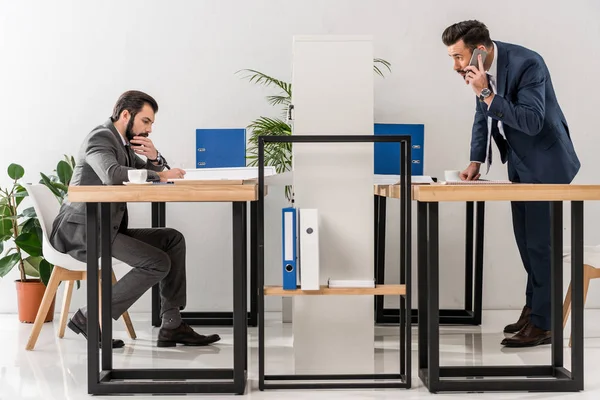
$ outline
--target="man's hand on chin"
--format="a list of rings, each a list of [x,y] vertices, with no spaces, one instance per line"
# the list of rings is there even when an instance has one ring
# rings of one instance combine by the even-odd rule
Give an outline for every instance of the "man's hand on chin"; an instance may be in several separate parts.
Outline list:
[[[461,172],[460,175],[461,180],[477,180],[480,178],[481,174],[479,173],[480,169],[481,163],[473,162],[471,162],[466,169]]]

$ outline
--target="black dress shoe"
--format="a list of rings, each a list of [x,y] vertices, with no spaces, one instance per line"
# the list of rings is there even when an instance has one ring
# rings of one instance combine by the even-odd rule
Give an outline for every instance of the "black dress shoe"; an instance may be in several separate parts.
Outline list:
[[[520,331],[529,322],[529,318],[531,313],[531,308],[525,306],[523,309],[521,314],[517,322],[512,324],[507,325],[504,329],[504,333],[516,333]]]
[[[87,318],[82,314],[80,310],[78,310],[69,321],[67,326],[74,332],[77,334],[82,334],[87,340],[88,336],[87,333]],[[112,348],[121,348],[124,346],[124,342],[119,339],[112,339]],[[101,342],[101,333],[99,336]],[[99,343],[101,349],[101,343]]]
[[[177,343],[189,346],[205,346],[216,342],[220,340],[220,336],[216,334],[206,336],[196,333],[187,323],[182,322],[179,327],[172,329],[160,328],[158,335],[157,347],[175,347]]]
[[[551,331],[544,330],[537,327],[532,323],[528,322],[525,327],[512,337],[504,339],[501,344],[507,347],[530,347],[547,344],[551,344]]]

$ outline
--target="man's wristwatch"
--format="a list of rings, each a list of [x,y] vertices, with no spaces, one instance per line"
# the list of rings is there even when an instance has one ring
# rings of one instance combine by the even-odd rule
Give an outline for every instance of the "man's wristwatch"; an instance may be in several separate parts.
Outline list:
[[[162,158],[160,153],[158,151],[157,154],[157,158],[152,160],[153,159],[148,159],[148,161],[152,162],[156,162],[160,163],[162,162]]]
[[[482,102],[492,94],[492,91],[488,88],[484,88],[481,92],[479,96],[478,97],[481,102]]]

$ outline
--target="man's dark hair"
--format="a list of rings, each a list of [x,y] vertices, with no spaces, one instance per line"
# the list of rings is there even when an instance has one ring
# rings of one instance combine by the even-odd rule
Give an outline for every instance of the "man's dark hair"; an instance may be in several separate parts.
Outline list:
[[[158,111],[158,105],[154,98],[144,92],[132,90],[124,93],[120,96],[115,105],[111,119],[114,122],[118,120],[122,111],[126,110],[134,117],[143,108],[144,104],[150,105],[156,114]]]
[[[442,35],[442,41],[447,46],[451,46],[462,39],[466,47],[472,50],[476,48],[478,45],[482,44],[487,48],[492,47],[493,43],[490,37],[488,29],[486,25],[476,20],[469,20],[467,21],[459,22],[452,25],[445,29]]]

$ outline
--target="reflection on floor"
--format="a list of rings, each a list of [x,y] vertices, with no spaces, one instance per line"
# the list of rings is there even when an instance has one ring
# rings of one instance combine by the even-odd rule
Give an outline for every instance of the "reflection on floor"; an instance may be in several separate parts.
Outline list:
[[[86,341],[68,330],[62,340],[56,337],[57,321],[45,324],[34,351],[24,350],[32,325],[19,323],[16,315],[0,315],[0,400],[35,399],[88,399],[86,377]],[[121,321],[115,323],[114,336],[125,340],[126,348],[114,350],[114,364],[116,368],[228,368],[233,364],[232,328],[194,327],[201,333],[219,333],[223,339],[217,345],[206,347],[157,348],[154,343],[158,329],[150,327],[150,314],[133,314],[132,318],[138,336],[137,340],[128,339]],[[499,344],[503,337],[502,327],[518,317],[519,311],[485,311],[483,317],[484,324],[480,327],[447,326],[441,328],[441,365],[505,365],[548,364],[550,360],[550,346],[525,349],[503,349]],[[249,380],[246,396],[236,398],[265,399],[413,399],[434,396],[425,389],[415,373],[417,351],[416,328],[413,328],[413,389],[290,391],[259,391],[257,385],[257,328],[249,328],[250,365]],[[585,392],[569,394],[529,393],[443,394],[444,398],[462,398],[471,397],[494,399],[600,399],[600,366],[595,365],[596,357],[600,358],[600,310],[585,310],[585,367]],[[266,344],[266,374],[294,374],[294,369],[291,324],[282,324],[280,313],[270,313],[267,317]],[[375,341],[376,372],[398,373],[398,327],[377,325]],[[185,398],[220,399],[227,396],[189,395]],[[565,355],[565,366],[570,369],[570,354],[567,347]],[[160,399],[182,399],[182,396],[161,396]],[[158,397],[137,395],[135,399],[155,399]],[[565,333],[565,347],[568,342],[569,329]]]

